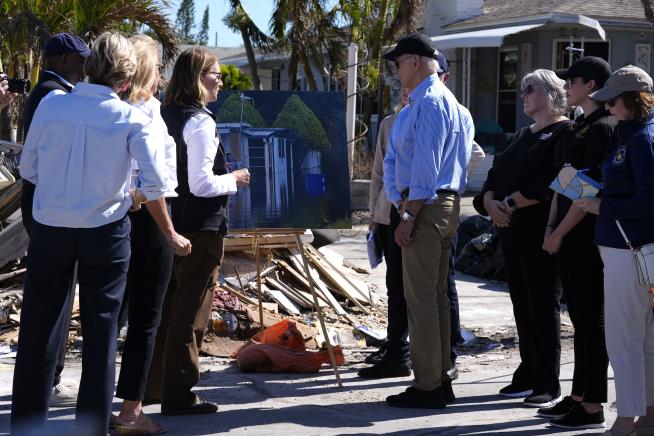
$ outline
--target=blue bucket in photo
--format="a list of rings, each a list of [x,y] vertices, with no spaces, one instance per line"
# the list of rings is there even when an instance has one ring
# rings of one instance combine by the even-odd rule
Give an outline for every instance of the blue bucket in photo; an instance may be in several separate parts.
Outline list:
[[[306,174],[305,177],[305,189],[308,195],[313,196],[323,195],[326,191],[326,174]]]

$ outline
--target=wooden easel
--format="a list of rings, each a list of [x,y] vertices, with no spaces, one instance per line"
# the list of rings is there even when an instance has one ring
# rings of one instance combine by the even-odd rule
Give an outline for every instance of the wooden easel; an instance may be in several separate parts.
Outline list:
[[[343,387],[333,351],[315,289],[316,285],[313,278],[310,273],[308,261],[301,238],[301,236],[306,230],[291,228],[267,229],[256,229],[238,230],[238,234],[245,235],[252,238],[252,244],[256,259],[258,305],[259,311],[260,329],[264,330],[263,321],[263,302],[261,284],[261,276],[260,253],[260,248],[279,248],[279,244],[270,244],[260,243],[260,239],[265,235],[280,235],[295,236],[296,245],[302,257],[304,269],[306,275],[313,300],[313,304],[318,317],[322,332],[327,345],[327,349],[338,387]]]

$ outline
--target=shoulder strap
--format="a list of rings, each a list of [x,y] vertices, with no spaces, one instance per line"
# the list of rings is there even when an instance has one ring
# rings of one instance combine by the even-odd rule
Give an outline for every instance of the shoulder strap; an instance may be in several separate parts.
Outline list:
[[[628,247],[633,251],[635,250],[632,244],[626,235],[621,225],[618,220],[615,220],[616,224]]]

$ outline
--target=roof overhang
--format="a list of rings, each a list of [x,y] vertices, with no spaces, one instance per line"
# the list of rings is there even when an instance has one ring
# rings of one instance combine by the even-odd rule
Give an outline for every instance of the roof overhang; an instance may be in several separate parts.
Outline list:
[[[606,37],[605,31],[597,20],[582,15],[558,13],[552,13],[530,17],[524,17],[519,20],[523,24],[513,25],[509,26],[504,22],[485,22],[456,27],[457,32],[446,34],[430,38],[439,50],[456,48],[479,47],[501,47],[505,37],[552,24],[579,25],[596,31],[603,41]]]

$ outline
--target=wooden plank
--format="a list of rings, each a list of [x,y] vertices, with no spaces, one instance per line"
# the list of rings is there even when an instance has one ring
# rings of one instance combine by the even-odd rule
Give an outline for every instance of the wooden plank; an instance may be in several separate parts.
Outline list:
[[[295,240],[293,235],[258,235],[259,245],[260,248],[287,248],[295,246]],[[235,251],[248,251],[254,249],[253,236],[251,235],[230,235],[224,239],[224,247],[226,252]]]
[[[278,290],[283,292],[287,297],[299,305],[304,308],[312,308],[313,304],[311,301],[306,299],[303,295],[299,294],[297,290],[295,290],[276,280],[268,277],[264,280],[266,280],[267,284]]]
[[[22,180],[18,180],[11,185],[1,191],[0,192],[0,221],[4,221],[20,207],[20,197],[22,184]]]
[[[329,279],[337,287],[351,299],[358,307],[360,301],[370,304],[372,303],[367,292],[364,292],[355,285],[352,280],[348,277],[328,260],[325,256],[313,247],[308,244],[304,246],[310,255],[310,258],[313,262]]]
[[[29,243],[29,238],[23,226],[21,221],[15,221],[0,232],[0,267],[6,265],[7,263],[23,257],[26,253]]]
[[[258,301],[256,301],[238,291],[234,288],[227,282],[226,282],[219,286],[228,292],[233,295],[240,299],[245,303],[257,306],[258,305]]]
[[[333,289],[355,304],[365,314],[369,314],[370,310],[361,303],[369,303],[369,301],[362,298],[356,289],[353,288],[345,282],[340,282],[335,278],[336,274],[332,269],[324,265],[318,260],[312,259],[314,264],[333,285]],[[308,252],[306,257],[310,258],[311,256]]]
[[[320,278],[318,273],[315,269],[308,265],[307,264],[309,273],[318,290],[326,297],[329,304],[338,315],[346,315],[347,313],[340,304],[334,297],[325,284]],[[291,260],[298,269],[304,268],[304,264],[301,253],[299,253],[297,249],[290,249],[291,256]]]
[[[0,282],[9,279],[26,272],[26,268],[23,268],[18,270],[3,274],[0,274]]]
[[[265,293],[275,300],[288,314],[293,315],[300,315],[301,313],[299,309],[291,300],[287,298],[285,294],[280,291],[269,289],[265,284],[261,284],[261,289],[263,293]]]

